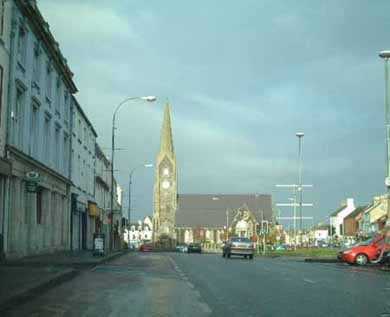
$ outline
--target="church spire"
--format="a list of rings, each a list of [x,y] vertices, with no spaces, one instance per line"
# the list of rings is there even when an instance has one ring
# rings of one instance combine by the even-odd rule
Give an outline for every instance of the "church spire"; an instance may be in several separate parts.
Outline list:
[[[161,134],[161,142],[160,153],[167,153],[174,154],[173,140],[172,135],[171,121],[170,114],[170,106],[168,102],[165,107],[163,123]]]

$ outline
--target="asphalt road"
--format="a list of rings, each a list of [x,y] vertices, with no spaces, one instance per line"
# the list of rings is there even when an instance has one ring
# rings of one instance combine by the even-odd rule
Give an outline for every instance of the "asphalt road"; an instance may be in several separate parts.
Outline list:
[[[390,273],[377,271],[371,268],[362,268],[339,264],[323,264],[299,262],[295,260],[260,258],[251,261],[239,258],[225,259],[218,255],[151,253],[149,254],[130,254],[86,272],[67,282],[4,314],[8,316],[190,316],[328,316],[371,316],[390,317]]]

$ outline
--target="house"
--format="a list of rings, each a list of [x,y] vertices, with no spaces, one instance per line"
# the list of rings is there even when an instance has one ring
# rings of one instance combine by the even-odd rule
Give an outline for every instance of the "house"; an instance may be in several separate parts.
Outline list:
[[[342,237],[344,234],[344,218],[348,216],[350,214],[356,209],[354,204],[354,200],[353,198],[349,198],[344,202],[342,202],[341,206],[335,211],[331,214],[330,219],[330,223],[332,231],[331,233],[332,237]]]
[[[147,243],[148,243],[152,242],[153,234],[153,224],[152,219],[148,216],[146,216],[142,221],[140,220],[136,223],[134,223],[130,224],[130,230],[126,229],[125,228],[124,237],[124,241],[128,243],[130,245],[136,248],[137,248],[142,244],[146,242]]]
[[[310,237],[316,246],[317,245],[319,241],[326,242],[329,240],[329,225],[322,224],[318,224],[318,225],[312,228],[310,232]]]
[[[361,229],[361,233],[366,236],[372,235],[384,228],[387,220],[387,198],[386,194],[381,196],[375,196],[370,206],[365,210],[359,223]]]
[[[359,223],[363,216],[364,212],[369,206],[359,206],[351,213],[346,217],[345,217],[343,222],[344,224],[344,235],[350,237],[355,237],[360,234],[359,233],[361,228],[360,229]]]

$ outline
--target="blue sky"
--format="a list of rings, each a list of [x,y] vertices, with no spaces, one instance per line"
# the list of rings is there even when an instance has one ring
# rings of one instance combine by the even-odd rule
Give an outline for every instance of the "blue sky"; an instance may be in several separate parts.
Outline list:
[[[98,142],[105,148],[110,148],[110,120],[115,105],[128,96],[157,95],[160,100],[155,104],[133,103],[120,111],[117,145],[127,150],[118,152],[116,162],[119,170],[117,177],[121,185],[127,189],[128,171],[138,164],[155,161],[158,150],[164,103],[168,98],[172,106],[173,131],[179,174],[179,193],[271,193],[275,202],[286,201],[291,194],[275,189],[275,183],[296,183],[298,142],[294,132],[304,131],[304,182],[315,186],[303,196],[316,205],[304,212],[320,221],[340,205],[341,200],[352,196],[359,204],[368,203],[372,196],[384,193],[385,154],[383,62],[378,58],[378,51],[390,48],[390,2],[385,0],[369,1],[312,1],[113,1],[39,0],[38,4],[72,69],[79,91],[77,97],[99,134]],[[153,170],[141,168],[134,176],[133,201],[134,217],[152,214]],[[290,210],[281,209],[282,215],[289,216]]]

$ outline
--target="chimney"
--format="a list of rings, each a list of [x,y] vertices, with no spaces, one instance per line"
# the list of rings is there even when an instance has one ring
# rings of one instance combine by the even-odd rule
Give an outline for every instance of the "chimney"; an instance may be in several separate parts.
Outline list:
[[[350,207],[355,208],[354,203],[354,199],[352,198],[347,198],[347,206]]]

